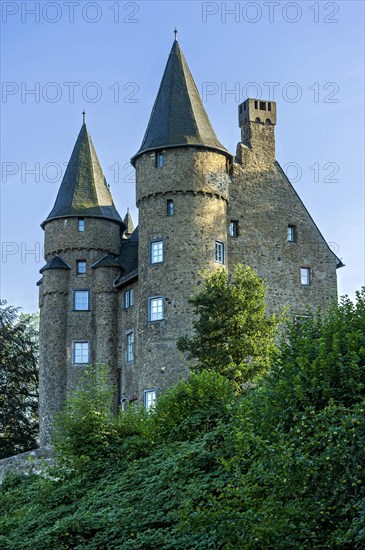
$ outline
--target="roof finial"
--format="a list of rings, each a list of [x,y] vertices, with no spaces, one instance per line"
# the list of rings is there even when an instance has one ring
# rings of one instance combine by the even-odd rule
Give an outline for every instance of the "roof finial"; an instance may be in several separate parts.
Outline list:
[[[83,117],[83,124],[85,124],[85,116],[86,114],[84,108],[82,113]]]
[[[177,34],[178,32],[176,26],[175,27],[174,31],[175,37],[175,41],[177,41]]]

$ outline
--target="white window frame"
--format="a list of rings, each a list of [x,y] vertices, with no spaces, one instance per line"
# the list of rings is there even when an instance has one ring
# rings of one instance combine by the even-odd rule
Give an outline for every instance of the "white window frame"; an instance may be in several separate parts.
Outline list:
[[[85,230],[85,219],[83,218],[78,218],[78,231],[80,232],[84,232]]]
[[[215,261],[224,265],[225,263],[225,243],[222,241],[218,241],[217,239],[214,244],[214,259]]]
[[[134,306],[134,288],[130,288],[124,292],[124,307],[125,309],[129,309],[130,307]]]
[[[150,264],[152,265],[160,263],[163,263],[164,259],[164,243],[163,239],[157,239],[150,242]]]
[[[296,242],[296,236],[297,232],[296,227],[295,225],[289,224],[287,228],[287,241],[290,242]]]
[[[153,296],[155,297],[150,297],[148,300],[148,318],[149,322],[154,322],[164,320],[164,297],[162,296]]]
[[[301,285],[304,286],[310,286],[312,281],[312,277],[311,268],[309,267],[301,267],[300,270],[300,277]]]
[[[76,267],[77,275],[85,275],[87,270],[87,264],[86,260],[77,260],[76,263]],[[84,270],[80,270],[80,267],[81,263],[84,268]]]
[[[87,290],[78,289],[73,291],[73,307],[74,311],[90,311],[90,292],[91,291]]]
[[[73,364],[81,364],[85,365],[90,363],[90,341],[74,341],[72,346]]]
[[[155,406],[157,395],[157,391],[154,387],[150,389],[144,390],[144,406],[146,410],[150,410],[151,409]]]
[[[126,334],[126,347],[125,354],[126,362],[129,363],[134,361],[135,349],[135,337],[134,330],[129,330]]]

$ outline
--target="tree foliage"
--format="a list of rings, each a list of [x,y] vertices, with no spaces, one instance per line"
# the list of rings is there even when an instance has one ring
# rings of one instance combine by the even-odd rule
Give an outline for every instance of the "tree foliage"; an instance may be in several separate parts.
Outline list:
[[[4,300],[0,304],[0,459],[9,456],[37,447],[38,425],[38,315],[20,314],[18,308],[7,306]]]
[[[0,489],[0,547],[8,550],[61,548],[120,549],[232,549],[321,549],[362,550],[365,545],[365,295],[363,289],[354,305],[346,298],[326,316],[311,317],[298,331],[292,327],[274,355],[268,375],[240,394],[235,393],[233,382],[213,370],[194,373],[158,399],[155,410],[132,409],[114,418],[106,409],[100,409],[102,420],[90,412],[96,408],[80,394],[74,398],[65,426],[70,440],[60,451],[68,467],[62,461],[48,477],[8,478]],[[105,383],[90,382],[98,404],[103,403]],[[89,462],[68,459],[85,450]],[[78,413],[74,407],[81,400],[83,404]],[[83,443],[78,447],[78,433]],[[97,450],[93,455],[93,439]]]
[[[250,381],[256,376],[267,371],[269,364],[269,357],[278,322],[274,315],[270,316],[265,316],[265,287],[262,281],[250,267],[237,264],[230,279],[225,269],[216,270],[212,273],[206,273],[203,287],[189,300],[197,319],[193,323],[194,333],[192,337],[186,336],[178,339],[178,347],[181,351],[188,352],[188,357],[197,361],[193,369],[197,372],[204,370],[219,372],[235,383],[237,388],[242,387],[242,382]]]

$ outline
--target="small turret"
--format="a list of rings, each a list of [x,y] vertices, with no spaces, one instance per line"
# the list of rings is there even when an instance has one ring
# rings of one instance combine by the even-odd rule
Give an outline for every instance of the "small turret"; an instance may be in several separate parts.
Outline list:
[[[127,239],[128,238],[132,235],[135,229],[135,228],[131,215],[129,211],[129,208],[127,208],[127,212],[123,220],[126,227],[123,237]]]
[[[239,163],[243,165],[247,168],[254,167],[256,170],[260,165],[264,168],[269,167],[275,160],[275,136],[276,114],[276,103],[272,101],[268,101],[255,99],[248,99],[239,105],[238,110],[239,126],[241,129],[241,136],[242,144],[247,147],[249,151],[242,150],[242,146],[240,143],[237,156]]]

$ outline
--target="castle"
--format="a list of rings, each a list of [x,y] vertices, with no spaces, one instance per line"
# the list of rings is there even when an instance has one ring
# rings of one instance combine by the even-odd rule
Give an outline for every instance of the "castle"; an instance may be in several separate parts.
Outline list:
[[[136,170],[136,200],[140,215],[136,230],[129,213],[122,220],[115,206],[84,121],[59,190],[53,209],[42,224],[45,234],[45,265],[41,268],[40,295],[40,404],[41,446],[49,445],[54,417],[63,405],[67,391],[76,384],[85,364],[108,364],[115,391],[115,408],[137,400],[150,407],[160,392],[188,373],[187,361],[175,346],[177,338],[191,331],[193,316],[188,300],[200,283],[202,270],[225,267],[229,271],[236,262],[250,265],[268,284],[267,306],[269,312],[280,311],[287,305],[292,316],[306,315],[307,306],[325,308],[337,296],[336,269],[343,265],[329,247],[275,158],[276,103],[272,101],[248,99],[239,105],[238,117],[241,134],[235,157],[219,142],[210,123],[184,56],[175,37],[147,128],[140,148],[131,161]]]

